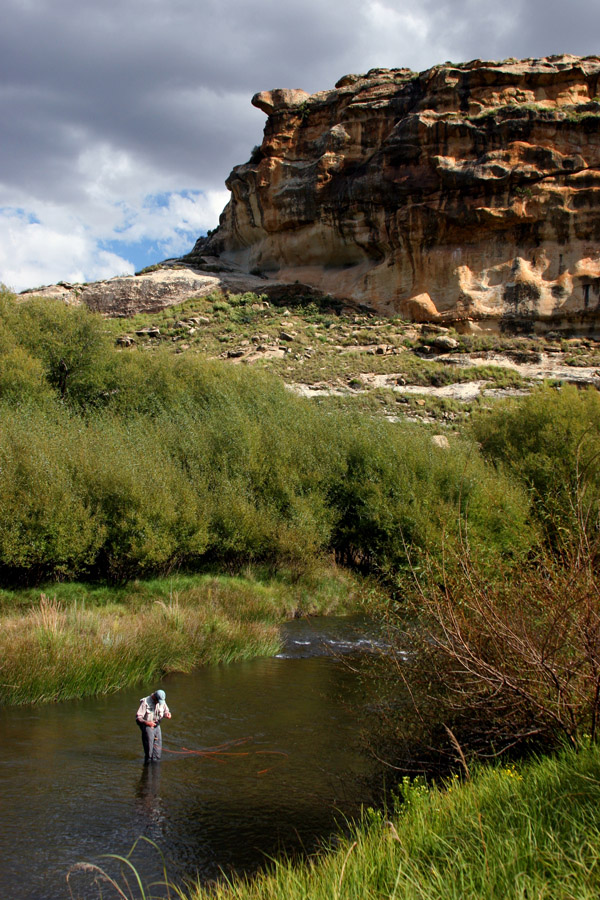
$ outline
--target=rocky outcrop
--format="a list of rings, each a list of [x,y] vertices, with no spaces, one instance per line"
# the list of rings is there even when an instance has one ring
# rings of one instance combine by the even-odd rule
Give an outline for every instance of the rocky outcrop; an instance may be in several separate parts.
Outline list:
[[[119,276],[103,281],[84,284],[61,283],[21,292],[21,297],[38,296],[61,300],[71,305],[84,305],[95,312],[114,317],[126,317],[141,313],[151,313],[180,303],[192,297],[204,297],[214,292],[223,293],[242,293],[250,291],[260,294],[265,294],[276,301],[283,295],[287,296],[292,286],[251,275],[207,256],[192,266],[183,264],[176,260],[166,261],[134,276]]]
[[[406,69],[373,69],[365,75],[347,75],[331,90],[309,95],[302,91],[281,90],[258,93],[252,102],[268,115],[262,145],[254,151],[249,162],[234,169],[226,183],[232,194],[216,232],[199,242],[187,259],[188,264],[209,253],[248,272],[283,282],[301,282],[339,298],[418,321],[452,323],[465,330],[482,327],[536,330],[565,328],[582,330],[600,328],[600,58],[563,56],[544,59],[440,65],[419,74]]]

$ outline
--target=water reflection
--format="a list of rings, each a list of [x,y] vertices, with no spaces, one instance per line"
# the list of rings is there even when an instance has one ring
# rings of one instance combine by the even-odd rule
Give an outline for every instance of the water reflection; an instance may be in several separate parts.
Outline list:
[[[140,833],[150,838],[158,843],[162,835],[161,827],[164,822],[164,814],[161,808],[160,788],[162,763],[143,763],[141,770],[140,778],[136,790],[136,809],[139,815],[140,823]]]
[[[198,872],[203,880],[218,877],[221,870],[254,870],[281,850],[311,852],[344,815],[353,815],[369,797],[359,777],[370,769],[356,741],[360,723],[360,685],[355,673],[332,657],[309,656],[304,643],[301,658],[263,659],[202,670],[190,676],[172,676],[165,684],[173,717],[163,729],[163,762],[144,766],[139,732],[132,721],[145,685],[108,697],[33,709],[16,709],[0,718],[0,807],[0,898],[14,900],[63,900],[68,894],[64,877],[73,864],[109,853],[126,855],[140,835],[156,843],[165,856],[170,874],[177,879]],[[162,861],[154,848],[143,842],[136,847],[134,861],[149,880],[162,878]],[[333,640],[340,622],[319,623],[319,648],[324,636]],[[305,623],[298,622],[298,640],[310,641]],[[228,749],[222,754],[206,752],[219,747]],[[351,640],[343,623],[343,642]],[[94,893],[82,891],[81,895],[92,900]]]

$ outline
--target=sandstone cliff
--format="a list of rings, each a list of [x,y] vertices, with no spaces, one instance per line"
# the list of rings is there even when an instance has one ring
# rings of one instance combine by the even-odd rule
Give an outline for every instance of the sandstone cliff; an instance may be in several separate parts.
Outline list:
[[[268,115],[263,141],[248,163],[235,168],[226,182],[233,196],[222,214],[219,229],[207,239],[200,239],[187,261],[198,264],[209,253],[248,272],[284,282],[299,282],[387,314],[400,314],[413,320],[453,323],[459,328],[594,329],[600,315],[600,58],[563,56],[545,59],[440,65],[419,74],[405,69],[375,69],[364,75],[347,75],[331,90],[311,95],[293,89],[258,93],[251,101]]]

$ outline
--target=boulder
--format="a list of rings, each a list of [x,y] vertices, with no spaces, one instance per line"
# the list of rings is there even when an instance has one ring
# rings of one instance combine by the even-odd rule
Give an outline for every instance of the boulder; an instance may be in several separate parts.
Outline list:
[[[115,342],[117,346],[126,347],[130,347],[135,344],[135,340],[132,336],[128,335],[122,335],[117,338]]]
[[[193,297],[203,297],[213,293],[235,293],[256,292],[260,294],[271,291],[277,296],[302,289],[297,285],[289,286],[276,281],[270,282],[265,288],[265,282],[240,268],[229,265],[218,274],[198,268],[195,259],[191,258],[186,264],[181,263],[160,265],[145,273],[133,276],[121,276],[102,281],[78,285],[54,285],[21,292],[20,297],[37,296],[60,299],[71,305],[84,305],[92,310],[108,316],[118,317],[131,316],[141,313],[152,313],[181,303]],[[210,318],[198,316],[193,318],[196,325],[210,325]],[[139,333],[148,334],[148,329],[141,329]],[[179,327],[189,327],[184,323],[178,323]]]
[[[439,335],[429,342],[430,347],[440,353],[447,353],[456,350],[459,346],[458,340],[446,335]]]

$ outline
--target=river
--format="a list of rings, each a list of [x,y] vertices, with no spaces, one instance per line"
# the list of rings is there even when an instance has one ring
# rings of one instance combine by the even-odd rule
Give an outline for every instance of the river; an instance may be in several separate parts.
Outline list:
[[[170,878],[176,881],[196,873],[207,882],[224,872],[253,872],[278,852],[309,853],[335,831],[336,823],[356,814],[370,798],[367,784],[372,765],[361,749],[359,737],[362,703],[359,677],[343,660],[369,650],[372,639],[366,635],[364,620],[325,618],[292,622],[284,628],[285,647],[278,657],[210,667],[105,697],[37,707],[3,708],[0,729],[0,900],[63,900],[69,896],[67,873],[74,896],[89,899],[98,895],[91,871],[71,871],[78,862],[98,863],[115,874],[115,861],[98,859],[103,854],[126,855],[141,835],[154,842],[163,852]],[[163,763],[144,767],[140,734],[133,720],[141,695],[163,686],[173,717],[163,724]],[[146,884],[160,876],[161,859],[152,845],[140,841],[132,857]],[[165,895],[156,887],[152,896]]]

